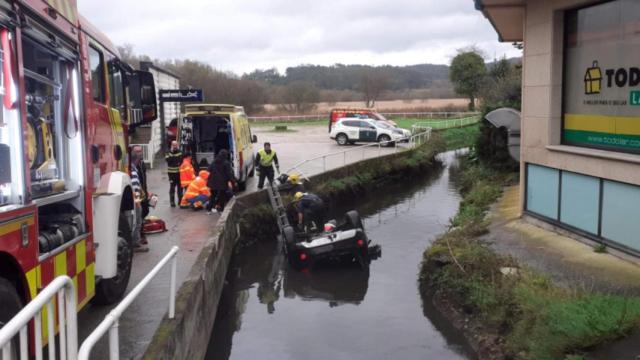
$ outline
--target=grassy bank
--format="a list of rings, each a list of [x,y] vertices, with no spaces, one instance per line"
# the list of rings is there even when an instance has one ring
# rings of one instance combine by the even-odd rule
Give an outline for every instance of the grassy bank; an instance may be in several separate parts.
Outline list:
[[[311,190],[329,201],[342,201],[380,188],[401,178],[407,178],[417,174],[422,174],[435,164],[435,156],[446,149],[446,145],[440,134],[434,134],[431,140],[425,144],[409,150],[385,158],[384,162],[377,159],[366,160],[351,166],[345,171],[339,169],[335,172],[330,172],[332,176],[328,180],[318,183],[314,183]]]
[[[640,324],[640,298],[631,298],[593,293],[583,289],[567,289],[557,287],[544,275],[519,265],[512,259],[497,255],[478,237],[486,232],[488,224],[484,217],[490,205],[499,198],[503,186],[513,181],[516,174],[497,172],[480,165],[472,164],[463,160],[458,182],[463,198],[459,212],[452,221],[452,229],[436,241],[425,253],[420,275],[420,284],[422,295],[433,295],[437,303],[448,309],[450,317],[461,316],[471,318],[467,331],[482,341],[475,341],[481,358],[541,359],[582,359],[581,353],[592,346],[624,336]]]
[[[454,150],[464,148],[469,148],[474,146],[477,138],[480,133],[480,126],[481,125],[477,124],[467,126],[458,128],[454,128],[443,130],[438,131],[441,135],[446,144],[447,150]]]
[[[250,122],[251,127],[264,127],[287,126],[323,126],[328,127],[328,116],[327,119],[318,120],[314,119],[296,119],[289,121],[258,120]],[[443,126],[445,126],[447,121],[454,120],[450,118],[434,119],[429,119],[395,118],[391,120],[396,122],[399,127],[411,130],[413,125],[417,123],[425,124],[431,126],[436,130]],[[463,119],[469,119],[468,117]]]

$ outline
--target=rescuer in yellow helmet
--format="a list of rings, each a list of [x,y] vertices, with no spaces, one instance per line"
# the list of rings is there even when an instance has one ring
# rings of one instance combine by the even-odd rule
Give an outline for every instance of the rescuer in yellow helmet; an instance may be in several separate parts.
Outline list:
[[[297,213],[297,224],[299,231],[306,228],[312,230],[319,231],[324,223],[325,213],[325,208],[323,200],[318,196],[312,193],[308,193],[296,192],[294,195],[294,208]]]

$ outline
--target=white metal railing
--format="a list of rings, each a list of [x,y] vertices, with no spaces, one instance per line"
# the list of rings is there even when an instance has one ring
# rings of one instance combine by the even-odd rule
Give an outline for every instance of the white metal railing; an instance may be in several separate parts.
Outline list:
[[[382,147],[390,146],[394,147],[393,152],[399,151],[400,149],[407,150],[423,144],[430,139],[432,128],[426,128],[408,137],[403,138],[399,140],[393,140],[358,146],[342,151],[325,154],[309,159],[303,161],[295,165],[285,172],[290,174],[295,172],[305,177],[312,175],[312,171],[304,171],[303,166],[315,165],[317,171],[327,172],[326,171],[370,158],[382,156]],[[362,152],[360,156],[354,157],[353,161],[348,161],[348,154],[353,154],[360,155],[358,152]],[[401,142],[408,142],[408,147],[397,146]],[[367,151],[368,150],[377,147],[377,152]],[[328,161],[332,158],[337,158],[339,161]],[[370,155],[368,158],[366,153]]]
[[[439,130],[466,126],[474,124],[480,122],[481,118],[480,116],[469,116],[469,117],[444,120],[425,121],[417,122],[412,125],[412,131],[415,132],[421,129],[426,128],[430,128],[435,130]]]
[[[384,116],[391,119],[400,118],[427,119],[443,119],[462,118],[480,116],[480,113],[474,112],[379,112]],[[302,120],[305,121],[311,121],[328,120],[328,114],[315,114],[311,115],[289,115],[267,116],[254,116],[248,117],[250,122],[290,122]]]
[[[136,146],[140,146],[142,148],[143,156],[143,160],[144,162],[149,164],[150,168],[153,169],[155,154],[154,146],[153,142],[149,144],[130,144],[131,149],[132,148]]]
[[[55,360],[58,353],[61,360],[73,360],[77,359],[77,308],[75,287],[70,277],[64,275],[57,277],[48,285],[12,319],[0,329],[0,345],[3,359],[13,359],[12,342],[14,337],[19,333],[19,352],[21,360],[29,360],[28,341],[28,327],[30,320],[34,321],[34,342],[35,360],[43,359],[42,328],[42,314],[46,305],[48,344],[48,359]],[[57,294],[57,312],[59,335],[59,352],[56,352],[55,333],[56,309],[53,302]]]
[[[462,118],[476,116],[480,116],[480,113],[474,112],[383,112],[382,115],[388,118],[400,118],[423,119],[447,119]]]
[[[176,270],[178,247],[174,245],[171,250],[130,292],[105,318],[89,336],[85,340],[80,348],[78,355],[78,360],[89,360],[91,351],[95,345],[105,333],[109,332],[109,356],[110,360],[119,360],[119,319],[123,313],[140,294],[142,291],[166,264],[171,260],[171,274],[170,285],[169,308],[169,319],[173,319],[175,315]]]

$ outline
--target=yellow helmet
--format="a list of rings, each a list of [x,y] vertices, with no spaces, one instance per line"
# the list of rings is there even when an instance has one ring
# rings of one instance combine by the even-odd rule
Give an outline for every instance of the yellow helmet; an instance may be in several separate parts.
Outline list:
[[[303,197],[303,193],[301,192],[296,192],[294,196],[294,198],[296,201],[301,199]]]
[[[289,182],[295,184],[297,184],[299,181],[300,180],[300,176],[297,174],[291,174],[288,179]]]

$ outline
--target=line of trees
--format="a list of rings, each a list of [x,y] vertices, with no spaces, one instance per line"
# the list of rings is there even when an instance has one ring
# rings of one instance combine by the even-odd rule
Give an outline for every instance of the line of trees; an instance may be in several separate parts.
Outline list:
[[[152,59],[148,56],[135,54],[131,45],[118,47],[123,60],[135,66],[141,61],[149,61],[178,75],[181,79],[181,85],[204,89],[206,101],[231,103],[244,106],[248,113],[262,112],[265,104],[276,104],[282,111],[301,113],[312,111],[317,102],[362,101],[369,107],[373,107],[379,99],[407,100],[426,96],[445,98],[454,96],[447,65],[436,65],[426,64],[407,66],[384,66],[348,65],[338,64],[330,66],[304,65],[287,68],[283,75],[277,69],[257,70],[240,76],[230,72],[222,72],[201,61],[195,60],[164,60]],[[461,87],[455,87],[462,94],[476,96],[473,92],[466,91]],[[454,82],[459,79],[451,77]],[[462,68],[468,66],[463,63]]]
[[[493,62],[489,64],[485,64],[482,53],[474,48],[459,51],[458,55],[452,60],[450,76],[457,93],[470,99],[469,108],[475,109],[476,98],[480,100],[482,117],[496,109],[504,107],[512,108],[517,110],[521,110],[522,88],[522,65],[520,61],[509,60],[504,58]],[[501,128],[496,128],[486,120],[482,122],[479,136],[476,143],[475,150],[477,157],[497,168],[517,169],[518,164],[511,159],[509,154],[507,129]]]
[[[511,107],[520,108],[522,67],[519,59],[510,60],[503,58],[487,64],[482,53],[479,49],[473,47],[459,50],[457,55],[452,59],[449,76],[456,93],[469,99],[469,109],[474,111],[478,99],[484,107]]]

